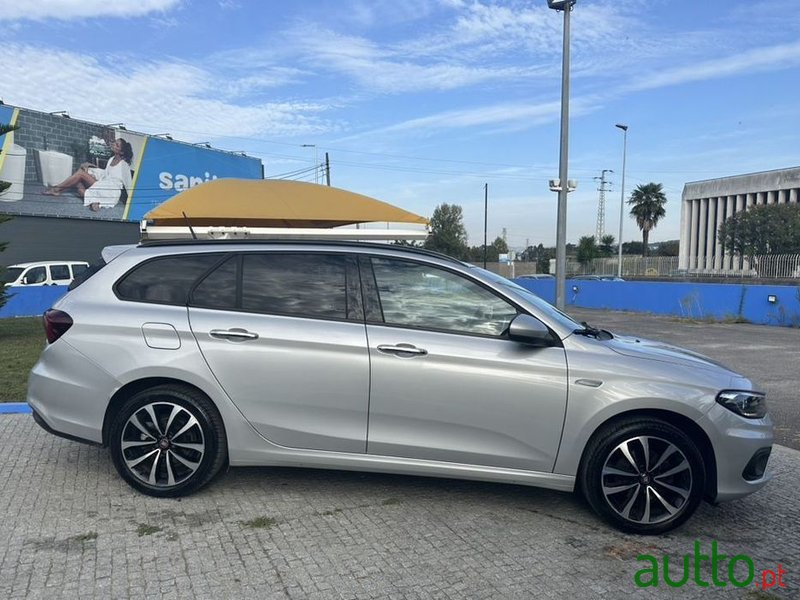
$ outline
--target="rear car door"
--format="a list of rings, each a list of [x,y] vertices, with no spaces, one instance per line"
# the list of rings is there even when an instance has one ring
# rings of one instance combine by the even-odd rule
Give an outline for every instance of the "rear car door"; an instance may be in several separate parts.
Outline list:
[[[371,380],[368,454],[373,454],[549,472],[553,469],[565,416],[567,396],[567,368],[564,348],[558,345],[535,347],[508,340],[506,329],[520,309],[493,290],[459,272],[429,264],[402,259],[375,257],[360,261],[371,363]]]
[[[69,285],[72,278],[68,264],[53,264],[49,266],[50,274],[50,285]]]
[[[224,390],[258,432],[271,442],[287,447],[365,453],[369,386],[369,359],[356,259],[343,253],[272,252],[246,252],[229,258],[195,287],[191,297],[189,312],[191,327],[205,359]]]

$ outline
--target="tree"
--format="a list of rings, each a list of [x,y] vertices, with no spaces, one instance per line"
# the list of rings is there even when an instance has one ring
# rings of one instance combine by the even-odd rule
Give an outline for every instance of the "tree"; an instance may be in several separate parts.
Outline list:
[[[584,266],[600,256],[600,250],[597,245],[594,236],[584,236],[579,239],[577,250],[577,260]]]
[[[727,218],[719,228],[718,236],[727,251],[750,257],[761,254],[787,254],[800,253],[800,204],[774,204],[755,206],[745,211],[740,211]]]
[[[660,243],[656,252],[657,256],[670,257],[679,256],[680,240],[668,240]]]
[[[469,250],[467,243],[467,236],[465,227],[463,223],[463,214],[461,206],[444,203],[436,207],[430,221],[430,234],[423,246],[428,249],[440,252],[461,260],[468,258]]]
[[[642,242],[634,241],[623,243],[622,247],[623,255],[641,255],[643,252],[643,246]]]
[[[650,231],[657,226],[659,220],[665,216],[665,205],[667,201],[662,184],[652,183],[641,184],[633,191],[627,204],[631,205],[630,215],[635,218],[637,224],[642,232],[643,256],[648,256],[648,243]]]
[[[486,258],[487,262],[499,262],[499,254],[504,254],[510,252],[506,242],[501,237],[497,237],[491,244],[486,247]],[[479,246],[474,246],[468,249],[467,259],[476,264],[482,264],[484,257],[484,247],[482,244]]]
[[[614,252],[615,241],[615,237],[610,234],[606,234],[601,237],[599,247],[600,252],[601,256],[606,257],[612,256]]]

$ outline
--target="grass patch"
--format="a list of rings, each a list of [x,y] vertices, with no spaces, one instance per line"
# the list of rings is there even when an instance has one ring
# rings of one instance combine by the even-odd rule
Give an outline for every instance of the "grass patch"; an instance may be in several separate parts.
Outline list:
[[[27,394],[27,382],[29,373],[46,344],[46,340],[41,318],[12,318],[0,319],[0,363],[3,367],[0,371],[0,402],[20,402],[25,401]]]
[[[277,522],[274,518],[262,516],[253,519],[249,521],[243,521],[242,524],[243,526],[254,529],[268,529],[274,526]]]
[[[387,506],[399,504],[403,501],[399,499],[394,497],[383,500],[380,505]]]
[[[320,513],[317,513],[323,516],[332,516],[338,513],[344,512],[342,511],[344,510],[340,508],[336,508],[336,509],[324,511]]]
[[[146,535],[151,535],[160,531],[162,529],[159,527],[146,524],[139,524],[137,531],[138,536],[142,537]]]

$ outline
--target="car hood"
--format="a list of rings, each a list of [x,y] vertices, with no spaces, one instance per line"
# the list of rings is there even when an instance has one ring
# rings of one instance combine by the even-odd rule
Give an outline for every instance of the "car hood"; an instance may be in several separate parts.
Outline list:
[[[677,346],[653,340],[629,336],[621,336],[614,333],[614,338],[606,342],[609,348],[619,354],[636,358],[655,360],[691,367],[702,368],[718,371],[723,370],[737,377],[743,376],[727,366],[699,353]]]

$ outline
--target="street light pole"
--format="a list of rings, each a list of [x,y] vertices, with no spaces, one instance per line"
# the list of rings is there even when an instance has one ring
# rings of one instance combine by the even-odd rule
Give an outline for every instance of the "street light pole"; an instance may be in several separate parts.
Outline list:
[[[318,167],[319,165],[317,144],[302,144],[301,147],[308,148],[314,148],[314,183],[319,183],[318,178]]]
[[[563,33],[562,73],[561,124],[559,170],[560,185],[558,191],[557,227],[556,238],[556,308],[564,311],[565,301],[566,261],[566,230],[568,179],[568,132],[569,110],[569,77],[570,55],[570,13],[576,0],[547,0],[548,7],[557,11],[561,10],[564,14]]]
[[[628,127],[627,125],[618,123],[615,126],[623,131],[624,136],[623,155],[623,162],[621,184],[620,220],[619,227],[619,231],[618,266],[618,277],[622,278],[622,260],[623,228],[624,215],[625,193],[626,149],[627,151],[627,133]]]

